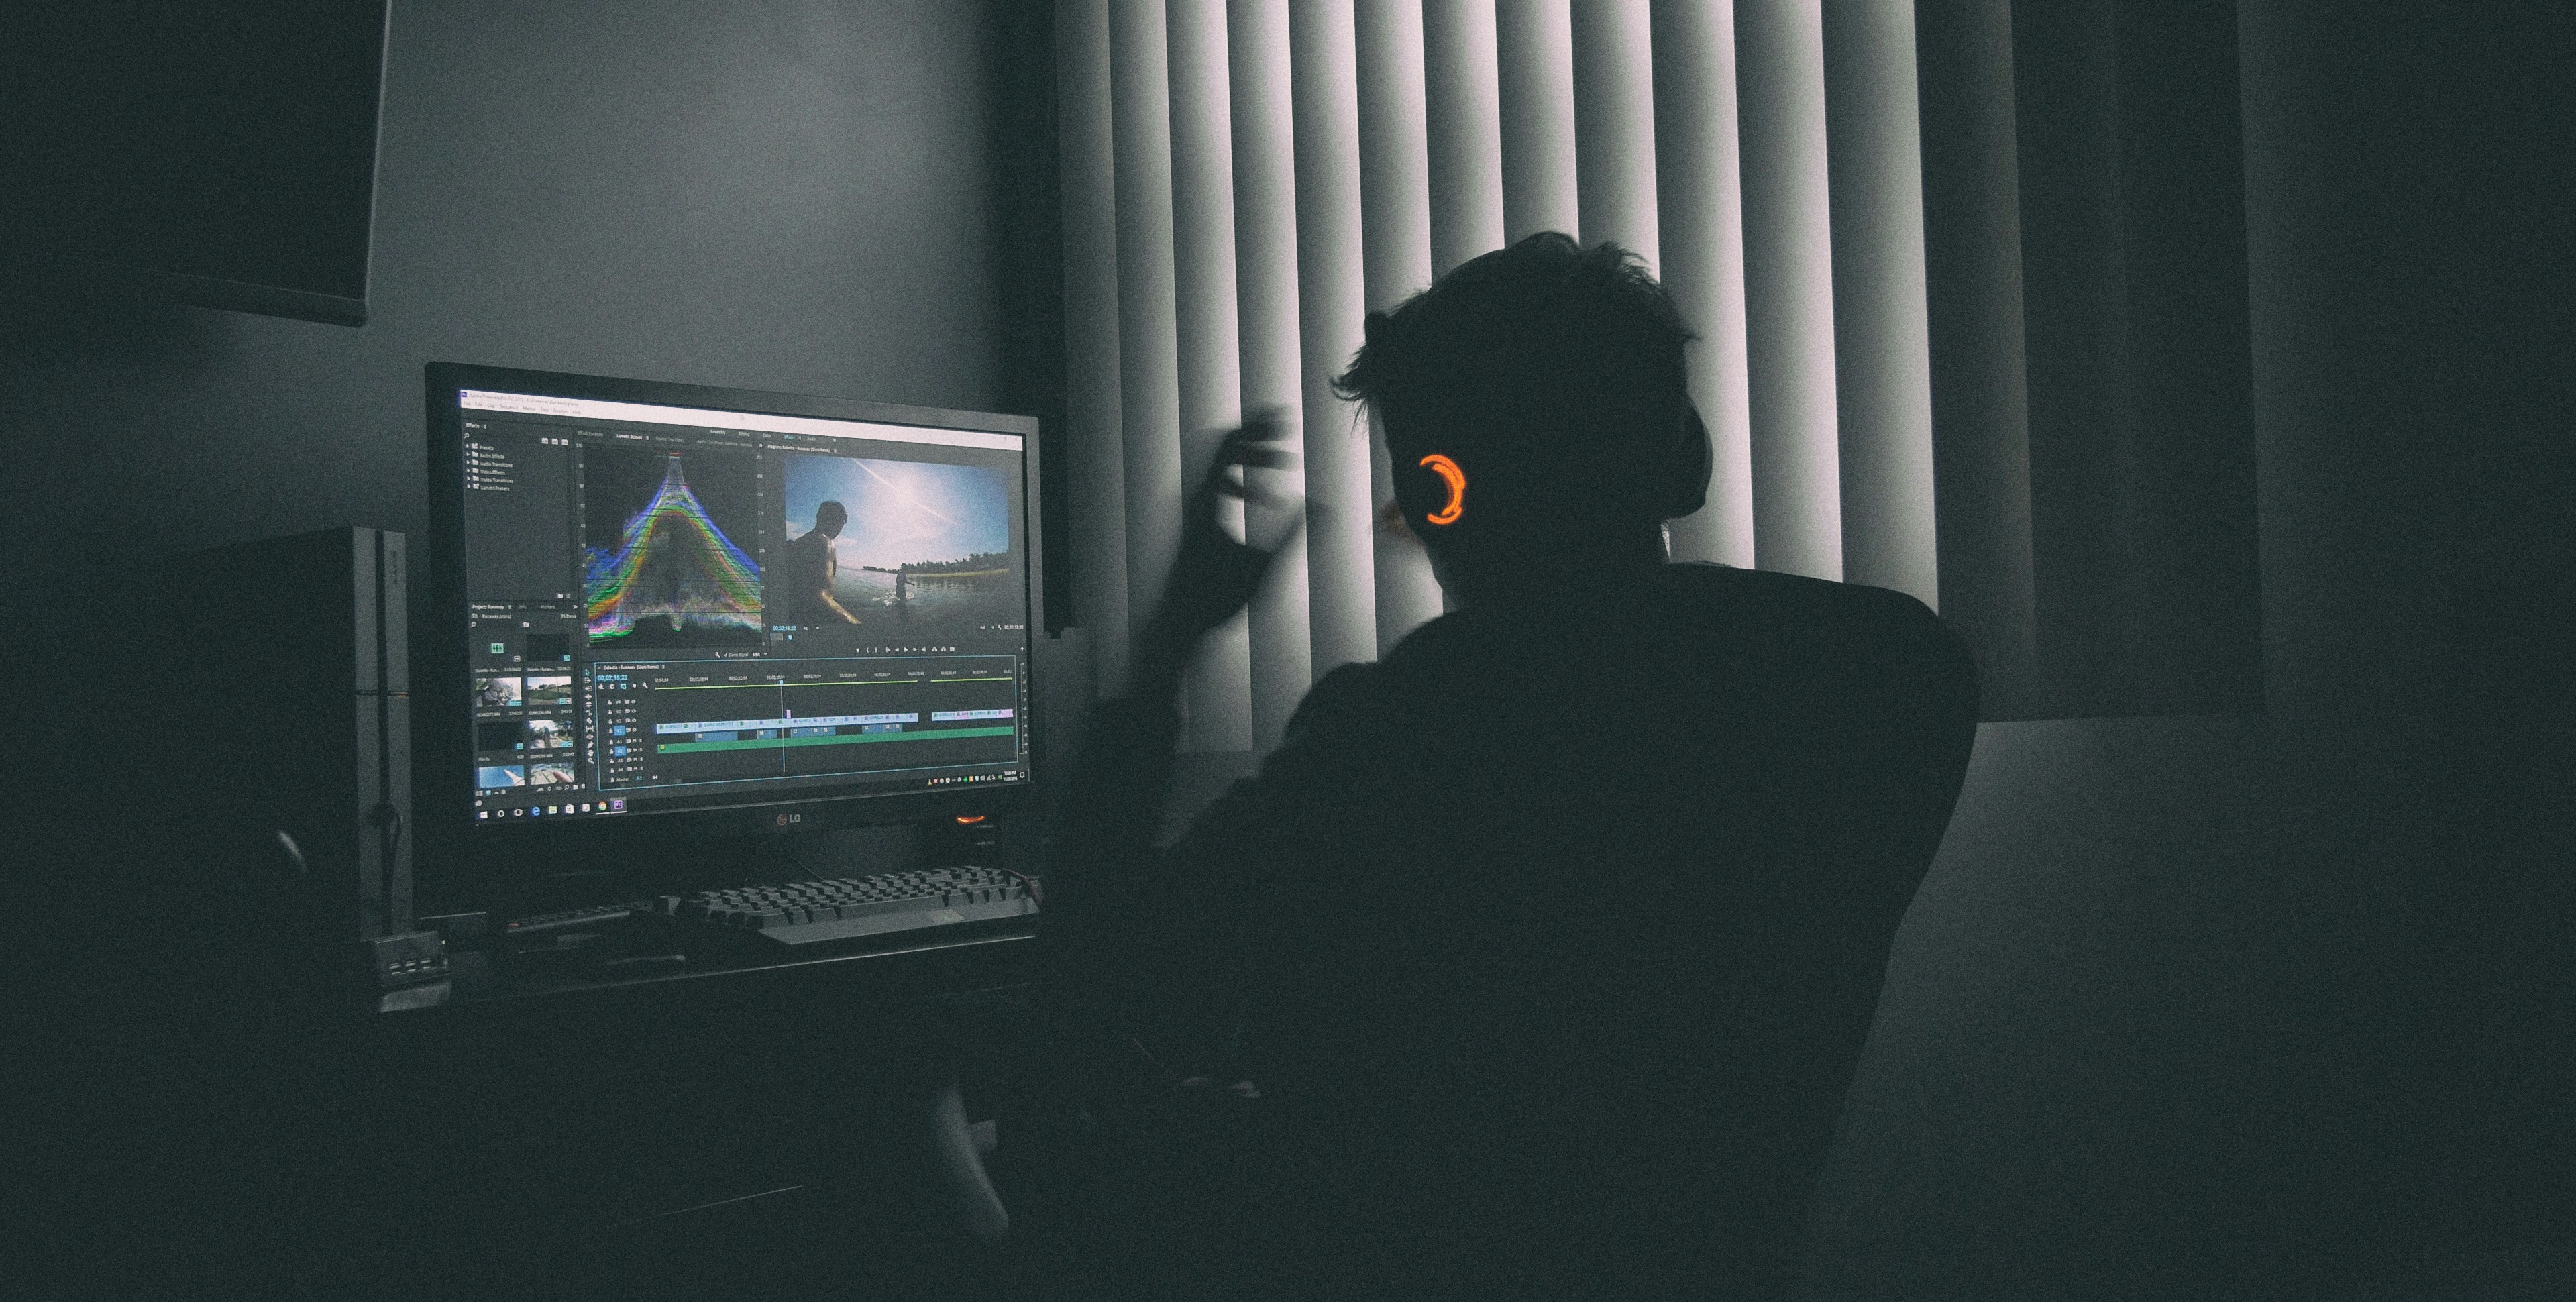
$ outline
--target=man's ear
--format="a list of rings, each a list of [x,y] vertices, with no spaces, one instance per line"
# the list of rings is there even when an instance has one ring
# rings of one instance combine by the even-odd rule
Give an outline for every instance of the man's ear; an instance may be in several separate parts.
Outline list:
[[[1668,487],[1661,506],[1666,519],[1678,518],[1698,512],[1705,504],[1707,487],[1713,473],[1713,449],[1707,429],[1695,406],[1686,401],[1673,457],[1670,465]]]

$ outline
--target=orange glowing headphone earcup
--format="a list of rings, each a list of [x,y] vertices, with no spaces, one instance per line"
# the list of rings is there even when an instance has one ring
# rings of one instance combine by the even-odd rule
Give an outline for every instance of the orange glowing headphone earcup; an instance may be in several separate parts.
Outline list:
[[[1446,455],[1434,453],[1424,457],[1417,463],[1439,477],[1446,489],[1446,501],[1441,507],[1425,514],[1426,523],[1437,526],[1446,526],[1456,522],[1464,512],[1467,477],[1456,461]]]

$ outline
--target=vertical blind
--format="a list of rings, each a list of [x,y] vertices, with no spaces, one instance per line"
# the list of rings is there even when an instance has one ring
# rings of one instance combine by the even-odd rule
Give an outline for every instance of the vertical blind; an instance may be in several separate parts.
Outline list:
[[[1707,507],[1671,525],[1674,556],[1888,586],[1936,603],[1931,414],[1912,1],[1893,0],[1058,0],[1057,25],[1066,269],[1069,450],[1078,613],[1092,631],[1103,694],[1122,689],[1132,628],[1151,608],[1179,537],[1182,487],[1203,472],[1217,436],[1253,408],[1279,408],[1302,455],[1295,469],[1256,472],[1258,483],[1304,505],[1305,527],[1250,608],[1204,646],[1187,680],[1185,745],[1200,752],[1268,749],[1315,676],[1380,654],[1442,607],[1419,545],[1374,523],[1392,492],[1384,446],[1329,386],[1360,345],[1365,312],[1393,306],[1457,263],[1542,229],[1633,248],[1670,288],[1694,330],[1691,388],[1716,447]]]

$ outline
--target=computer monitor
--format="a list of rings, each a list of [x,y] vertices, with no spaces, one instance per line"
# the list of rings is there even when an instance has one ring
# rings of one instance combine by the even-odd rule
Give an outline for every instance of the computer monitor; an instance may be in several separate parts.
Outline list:
[[[464,866],[510,861],[521,871],[590,870],[647,842],[1002,813],[1023,806],[1038,775],[1032,654],[1039,588],[1036,419],[553,373],[432,363],[426,371],[433,484],[430,589],[416,636],[417,820]]]

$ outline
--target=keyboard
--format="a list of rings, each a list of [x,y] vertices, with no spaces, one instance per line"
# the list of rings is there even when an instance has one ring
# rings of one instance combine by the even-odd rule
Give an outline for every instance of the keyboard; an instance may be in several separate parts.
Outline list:
[[[684,929],[758,947],[798,947],[1035,915],[1039,906],[1021,879],[992,868],[957,867],[716,890],[688,897],[662,896],[650,909]]]

